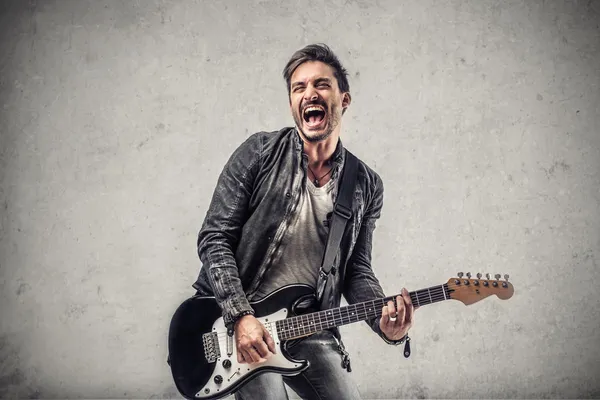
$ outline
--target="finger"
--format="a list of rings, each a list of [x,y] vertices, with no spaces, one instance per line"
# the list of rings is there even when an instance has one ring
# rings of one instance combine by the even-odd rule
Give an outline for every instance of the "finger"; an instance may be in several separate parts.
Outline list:
[[[243,354],[241,350],[238,345],[237,350],[236,354],[237,358],[237,359],[239,363],[244,363],[244,358]]]
[[[406,307],[405,309],[404,301],[401,296],[397,296],[398,311],[397,312],[398,318],[403,324],[405,320]]]
[[[259,362],[266,361],[265,359],[261,357],[254,347],[250,347],[252,348],[247,349],[247,352],[250,356],[252,360],[252,362]]]
[[[384,305],[382,308],[382,315],[380,321],[380,326],[382,326],[388,323],[389,323],[389,314],[387,305]]]
[[[264,338],[267,345],[271,353],[275,354],[276,352],[276,346],[274,341],[272,337],[266,329],[264,329]]]
[[[266,343],[264,342],[262,338],[259,338],[253,345],[254,349],[257,351],[261,358],[265,358],[269,356],[271,354]]]
[[[412,323],[414,312],[414,307],[408,291],[404,288],[402,293],[404,300],[406,308],[406,317],[405,321],[409,324],[411,325]]]
[[[414,311],[415,309],[413,305],[407,290],[405,288],[403,292],[403,297],[405,302],[406,310],[406,317],[405,321],[410,324],[412,324],[413,319],[414,315]]]
[[[401,293],[403,298],[404,303],[407,308],[410,306],[413,306],[412,301],[412,300],[408,291],[406,288],[403,288]]]
[[[393,301],[389,300],[391,301],[388,301],[388,313],[390,314],[387,316],[392,318],[397,316],[397,311]]]
[[[244,363],[248,363],[252,362],[252,359],[244,349],[240,349],[240,350],[238,353],[238,359],[240,359],[242,364]]]
[[[251,348],[251,344],[249,340],[246,338],[244,338],[237,342],[238,356],[241,357],[242,363],[250,363],[253,361],[252,358],[248,352],[248,349]]]

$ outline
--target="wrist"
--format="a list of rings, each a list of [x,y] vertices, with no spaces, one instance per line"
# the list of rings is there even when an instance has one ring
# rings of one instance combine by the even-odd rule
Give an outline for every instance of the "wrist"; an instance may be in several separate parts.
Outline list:
[[[233,324],[234,328],[235,326],[239,320],[240,320],[244,317],[250,315],[254,316],[254,310],[245,310],[235,315],[232,320],[233,320],[232,326]]]
[[[402,337],[401,338],[396,340],[392,339],[390,339],[386,336],[384,332],[383,331],[381,335],[383,340],[387,343],[393,345],[398,345],[403,344],[406,340],[408,336],[408,332]]]

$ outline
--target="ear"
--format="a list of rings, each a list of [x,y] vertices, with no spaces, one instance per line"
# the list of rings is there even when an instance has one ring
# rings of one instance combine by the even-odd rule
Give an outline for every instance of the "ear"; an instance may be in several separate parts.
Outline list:
[[[342,96],[342,114],[344,114],[351,103],[351,96],[349,92],[345,92]]]

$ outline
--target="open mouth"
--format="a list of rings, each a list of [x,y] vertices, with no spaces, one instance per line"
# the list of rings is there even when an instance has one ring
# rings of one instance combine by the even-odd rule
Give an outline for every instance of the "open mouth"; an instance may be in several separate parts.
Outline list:
[[[303,118],[308,127],[314,128],[318,128],[325,123],[326,119],[326,114],[325,109],[321,106],[316,105],[312,105],[305,108],[303,112]]]

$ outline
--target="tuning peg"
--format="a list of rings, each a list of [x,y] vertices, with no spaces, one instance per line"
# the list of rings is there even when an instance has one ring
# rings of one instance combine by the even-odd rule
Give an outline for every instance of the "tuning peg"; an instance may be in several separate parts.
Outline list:
[[[500,274],[496,274],[495,276],[496,280],[498,280],[502,277],[501,276]]]
[[[471,277],[471,273],[469,272],[467,272],[466,275],[469,280]]]
[[[508,274],[505,274],[504,277],[507,282],[508,282],[509,276]]]
[[[462,278],[464,274],[462,273],[464,272],[458,272],[458,277],[461,278]]]
[[[490,281],[490,274],[489,273],[485,273],[487,274],[485,275],[488,281],[489,279]]]
[[[476,275],[478,279],[480,279],[482,275],[481,273],[477,273]]]

